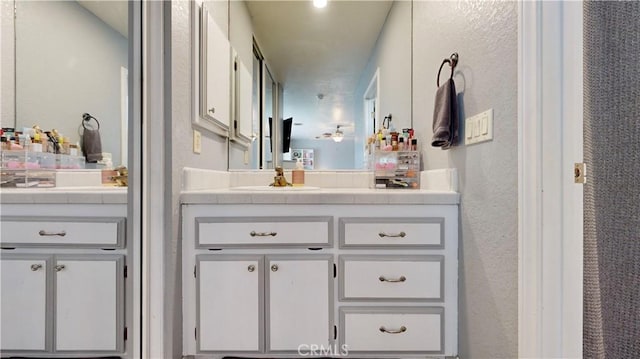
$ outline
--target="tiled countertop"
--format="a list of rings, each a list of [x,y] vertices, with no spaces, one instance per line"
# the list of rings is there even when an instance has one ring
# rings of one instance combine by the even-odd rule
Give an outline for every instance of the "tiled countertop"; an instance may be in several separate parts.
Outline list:
[[[422,190],[386,189],[352,188],[326,188],[304,191],[277,191],[271,190],[259,191],[253,190],[249,191],[232,189],[199,190],[183,191],[181,195],[181,203],[186,204],[440,204],[458,204],[460,200],[460,194],[455,192]]]
[[[17,189],[7,188],[0,189],[0,203],[5,204],[29,204],[33,203],[40,204],[127,204],[127,187],[106,187],[102,188],[96,187],[75,187],[71,188],[57,187],[55,188]]]

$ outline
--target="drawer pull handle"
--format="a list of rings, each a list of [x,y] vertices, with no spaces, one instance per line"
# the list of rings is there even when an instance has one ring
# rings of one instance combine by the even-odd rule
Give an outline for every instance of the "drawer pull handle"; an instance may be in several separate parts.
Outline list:
[[[251,232],[250,233],[251,237],[255,237],[257,236],[261,237],[272,236],[276,236],[277,234],[277,232],[257,232],[253,231]]]
[[[65,269],[66,268],[65,265],[56,265],[54,268],[56,272],[59,272]]]
[[[386,237],[399,238],[397,237],[404,238],[406,235],[407,234],[403,231],[397,234],[389,234],[382,232],[379,233],[379,236],[382,238]]]
[[[379,329],[381,332],[389,334],[399,334],[403,333],[407,331],[407,329],[405,326],[401,326],[400,329],[396,330],[389,330],[387,329],[383,326],[382,325]]]
[[[42,265],[40,264],[32,264],[30,267],[32,271],[37,271],[42,268]]]
[[[254,272],[255,270],[255,266],[253,265],[249,265],[247,269],[249,272]]]
[[[271,266],[271,270],[274,272],[278,271],[279,268],[278,265],[274,264]]]
[[[379,279],[382,282],[389,282],[393,283],[398,282],[404,282],[406,281],[406,277],[404,276],[400,276],[399,278],[395,279],[390,279],[383,277],[385,276],[380,276]]]
[[[39,233],[40,236],[61,236],[61,237],[66,235],[66,231],[56,232],[58,233],[52,232],[47,232],[43,230],[40,230]]]

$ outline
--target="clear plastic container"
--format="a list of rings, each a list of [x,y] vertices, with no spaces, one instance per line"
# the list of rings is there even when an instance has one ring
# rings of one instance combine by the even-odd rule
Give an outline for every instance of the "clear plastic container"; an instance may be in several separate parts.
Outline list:
[[[409,189],[420,189],[420,152],[416,151],[376,151],[374,155],[374,188]]]
[[[32,152],[24,150],[10,150],[1,152],[0,186],[6,188],[32,188],[55,187],[55,161],[56,155],[38,152]],[[48,158],[43,160],[44,155],[49,155]]]

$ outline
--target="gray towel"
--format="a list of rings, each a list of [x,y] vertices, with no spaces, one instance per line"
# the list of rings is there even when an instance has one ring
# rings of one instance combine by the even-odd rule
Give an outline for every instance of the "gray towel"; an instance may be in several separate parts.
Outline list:
[[[444,150],[448,149],[452,146],[456,145],[458,140],[458,114],[456,92],[454,80],[450,78],[437,89],[434,108],[432,147],[440,147]]]
[[[82,139],[82,150],[85,157],[87,163],[95,163],[102,160],[102,155],[101,140],[99,130],[84,128]]]

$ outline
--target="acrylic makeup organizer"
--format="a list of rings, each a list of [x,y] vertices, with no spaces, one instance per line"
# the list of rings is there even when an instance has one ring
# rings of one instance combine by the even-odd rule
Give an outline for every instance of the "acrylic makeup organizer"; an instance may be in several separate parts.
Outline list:
[[[374,155],[374,188],[400,189],[420,189],[420,151],[376,151]]]

